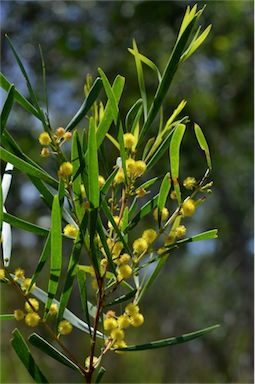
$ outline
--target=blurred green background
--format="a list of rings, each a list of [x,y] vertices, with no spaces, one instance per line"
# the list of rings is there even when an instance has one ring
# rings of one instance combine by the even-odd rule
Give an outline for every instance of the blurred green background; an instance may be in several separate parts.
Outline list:
[[[253,383],[253,87],[253,1],[206,1],[207,7],[201,19],[203,25],[213,24],[213,30],[199,51],[180,68],[165,102],[165,111],[168,116],[183,98],[187,100],[186,113],[204,129],[212,153],[214,186],[213,192],[194,218],[188,220],[189,234],[213,228],[219,228],[219,240],[181,249],[170,259],[165,269],[141,305],[146,320],[143,328],[131,333],[130,342],[137,343],[182,334],[217,323],[221,323],[221,328],[199,340],[165,349],[124,355],[109,355],[104,365],[108,368],[103,382],[112,383]],[[23,59],[39,96],[43,96],[40,59],[38,44],[42,45],[46,62],[51,123],[53,127],[65,126],[81,104],[86,74],[97,75],[97,67],[102,67],[112,82],[118,73],[126,77],[126,86],[121,102],[122,112],[126,113],[139,94],[133,57],[126,51],[135,36],[140,51],[153,60],[162,71],[171,51],[186,6],[195,2],[177,1],[1,1],[2,34],[8,33]],[[47,224],[50,212],[43,205],[37,192],[20,172],[16,171],[6,206],[8,212],[40,224]],[[39,158],[40,147],[36,140],[42,127],[16,104],[8,126],[24,151],[45,166],[46,162]],[[23,383],[32,381],[8,344],[15,322],[4,322],[2,326],[1,383]],[[31,274],[42,247],[42,240],[18,230],[13,230],[13,267],[22,266]],[[205,170],[205,163],[190,126],[183,143],[181,177],[202,175]],[[33,350],[34,355],[51,382],[79,382],[79,376]],[[2,72],[23,94],[27,95],[25,84],[6,41],[2,35]],[[88,337],[74,330],[71,346],[79,357],[86,356]],[[3,287],[2,292],[2,311],[10,312],[20,305],[12,291]],[[145,70],[147,91],[155,91],[156,80],[150,71]],[[69,307],[79,314],[80,308],[78,295],[74,295]],[[161,174],[169,168],[166,157],[155,172]],[[26,336],[28,329],[18,325]],[[46,278],[39,283],[46,288]]]

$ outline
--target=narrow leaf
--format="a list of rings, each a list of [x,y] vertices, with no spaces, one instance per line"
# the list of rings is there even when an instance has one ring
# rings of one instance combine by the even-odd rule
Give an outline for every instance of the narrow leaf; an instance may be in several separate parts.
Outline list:
[[[95,381],[96,384],[100,383],[104,374],[105,374],[106,370],[103,366],[101,366],[97,375]]]
[[[29,232],[34,233],[41,236],[47,236],[49,232],[49,230],[39,226],[26,221],[20,218],[14,216],[5,212],[3,214],[3,218],[4,222],[11,224],[12,226]]]
[[[11,343],[17,355],[29,373],[36,383],[48,383],[48,381],[43,374],[35,362],[25,341],[18,329],[14,329],[12,332],[12,336]]]
[[[168,195],[170,190],[171,185],[171,181],[170,174],[169,171],[165,176],[161,184],[160,191],[159,190],[158,205],[157,203],[159,211],[163,211],[162,210],[165,206]]]
[[[141,60],[140,59],[139,53],[135,39],[133,39],[133,52],[135,60],[137,74],[141,97],[143,101],[144,119],[148,118],[147,117],[147,97],[145,87],[144,78]]]
[[[99,198],[100,196],[98,178],[98,166],[97,147],[96,138],[95,123],[93,118],[91,116],[90,121],[89,127],[88,148],[88,172],[89,194],[89,201],[91,205],[92,208],[97,208],[99,205]]]
[[[173,337],[156,341],[144,344],[139,345],[135,345],[124,348],[120,348],[116,350],[120,350],[124,352],[133,351],[137,351],[153,349],[160,348],[172,345],[184,343],[199,337],[214,330],[220,326],[218,323],[217,325],[211,326],[207,328],[202,329],[198,331],[182,335],[177,337]]]
[[[68,367],[74,370],[78,370],[79,372],[79,367],[63,354],[50,344],[44,339],[39,335],[35,333],[32,333],[28,339],[28,340],[33,346],[37,348],[42,352],[51,357],[55,360]]]
[[[34,273],[31,279],[31,282],[28,290],[30,290],[36,281],[48,258],[50,254],[50,248],[51,242],[50,237],[50,233],[49,233],[44,246],[42,253],[40,257]]]
[[[201,148],[205,153],[206,158],[208,166],[210,170],[212,169],[212,165],[211,160],[209,149],[207,142],[201,128],[200,128],[198,124],[195,123],[194,126],[195,133],[199,144]]]
[[[85,116],[88,112],[97,98],[101,89],[102,86],[102,82],[100,78],[96,78],[95,82],[91,88],[87,97],[83,103],[78,111],[72,119],[66,126],[66,130],[70,131],[75,128],[78,124]]]
[[[1,136],[5,128],[7,121],[8,118],[13,105],[14,100],[14,96],[15,88],[13,84],[11,84],[10,88],[9,88],[7,96],[2,109],[1,116],[0,126],[1,132]]]
[[[179,204],[181,203],[181,195],[180,188],[178,180],[179,174],[179,168],[180,150],[180,146],[185,130],[185,125],[181,124],[176,127],[170,142],[170,160],[171,176],[173,181],[174,187],[174,189],[176,193]]]
[[[156,195],[149,201],[144,205],[132,220],[127,227],[125,232],[129,231],[135,227],[143,217],[147,216],[157,205],[158,197],[160,195]]]
[[[5,320],[11,320],[15,319],[15,318],[14,314],[0,314],[0,321]]]
[[[115,305],[119,304],[128,300],[129,300],[134,297],[137,291],[136,289],[133,290],[124,295],[119,296],[119,297],[112,301],[106,304],[104,307],[111,307]]]
[[[86,274],[82,271],[78,269],[77,274],[77,278],[80,296],[82,308],[88,327],[90,335],[91,337],[92,335],[90,322],[90,318],[88,306],[87,287],[87,285]]]

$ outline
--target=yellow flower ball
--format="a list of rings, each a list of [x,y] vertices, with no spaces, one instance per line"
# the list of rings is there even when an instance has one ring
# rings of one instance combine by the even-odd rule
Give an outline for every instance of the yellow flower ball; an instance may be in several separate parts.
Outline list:
[[[103,176],[99,175],[98,178],[99,188],[102,188],[105,183],[105,180]]]
[[[135,240],[133,244],[133,248],[134,252],[138,253],[136,254],[141,254],[145,251],[147,250],[148,246],[148,245],[147,241],[143,238],[139,238]]]
[[[125,335],[123,330],[116,328],[117,329],[113,329],[111,332],[110,336],[112,339],[117,341],[118,342],[124,339]]]
[[[37,312],[39,309],[39,304],[38,300],[34,298],[30,298],[28,301],[30,302],[28,303],[27,301],[25,304],[25,310],[28,312],[35,312],[33,311]],[[30,303],[32,306],[32,307],[28,304]]]
[[[58,305],[56,303],[52,303],[49,309],[49,314],[52,316],[56,315],[58,312]]]
[[[134,175],[135,177],[139,177],[143,175],[146,170],[147,167],[145,162],[141,160],[137,161],[136,160],[134,167]]]
[[[49,134],[46,132],[44,132],[40,134],[38,139],[40,144],[43,145],[49,145],[51,142],[52,141]]]
[[[168,218],[169,214],[169,212],[167,208],[165,207],[164,207],[161,212],[161,220],[164,221]],[[153,213],[153,215],[156,221],[157,219],[158,221],[158,208],[156,208]]]
[[[175,236],[179,238],[180,237],[184,236],[186,232],[186,227],[183,225],[179,225],[175,230]]]
[[[181,210],[181,214],[184,216],[192,216],[194,214],[196,207],[195,202],[191,199],[189,199],[183,203]]]
[[[56,135],[58,138],[62,138],[63,137],[65,133],[65,129],[63,127],[59,127],[56,131]]]
[[[137,327],[141,326],[144,322],[144,318],[142,314],[140,313],[139,313],[132,315],[130,318],[130,322],[132,326]]]
[[[67,236],[75,238],[78,232],[78,229],[71,224],[69,224],[65,226],[64,229],[64,234]]]
[[[116,184],[120,184],[124,182],[125,180],[124,172],[122,168],[120,168],[116,174],[114,180]]]
[[[5,276],[5,270],[4,269],[0,269],[0,280],[4,280]]]
[[[72,133],[70,132],[66,132],[63,137],[64,137],[64,140],[69,141],[70,141],[72,137]]]
[[[28,326],[32,327],[36,327],[39,323],[40,319],[40,315],[39,317],[38,313],[34,312],[29,312],[25,317],[25,322]]]
[[[131,133],[127,133],[125,134],[124,135],[124,147],[128,149],[132,149],[133,145],[134,147],[135,142],[135,138],[133,134]]]
[[[113,348],[115,349],[122,348],[126,348],[127,346],[126,342],[124,340],[120,340],[116,343],[114,343]],[[115,353],[121,354],[125,353],[122,351],[115,351]]]
[[[193,177],[188,177],[184,180],[183,184],[186,189],[190,190],[194,189],[194,188],[196,185],[196,179]]]
[[[125,308],[126,315],[127,314],[131,316],[135,314],[139,313],[139,309],[138,305],[133,303],[129,303]]]
[[[20,268],[16,268],[14,273],[15,275],[14,280],[24,279],[25,278],[24,271],[24,270]]]
[[[23,311],[19,309],[18,309],[14,311],[14,316],[17,321],[20,321],[24,319],[25,315]]]
[[[103,326],[106,332],[107,331],[112,330],[118,327],[118,323],[116,319],[113,317],[109,317],[104,319]]]
[[[127,264],[123,264],[118,267],[118,280],[128,279],[132,274],[132,272],[133,272],[131,267]]]
[[[157,232],[155,230],[151,229],[148,229],[144,231],[142,235],[142,238],[146,240],[148,244],[151,244],[157,237]]]
[[[119,316],[117,322],[118,320],[118,325],[120,329],[125,329],[130,326],[130,320],[128,316],[124,314],[124,315]]]
[[[122,219],[120,220],[119,216],[113,216],[113,218],[118,227],[121,228],[123,223]],[[112,223],[109,221],[108,220],[108,225],[109,229],[113,229]]]
[[[63,177],[67,177],[72,175],[73,171],[73,165],[69,162],[66,162],[62,163],[59,169],[59,176]]]
[[[70,333],[71,333],[71,332],[73,328],[73,327],[70,322],[66,320],[62,320],[58,325],[58,331],[60,335],[66,335]]]
[[[28,289],[31,283],[32,279],[30,278],[25,278],[21,285],[21,289],[24,291],[28,292]],[[30,292],[32,292],[32,291],[36,286],[35,282],[31,287]]]
[[[127,174],[129,177],[133,177],[134,175],[135,167],[135,163],[136,163],[134,159],[130,158],[129,157],[126,161],[126,166]]]
[[[48,148],[44,147],[43,149],[42,147],[41,154],[40,152],[41,157],[47,158],[49,156],[50,152]]]
[[[176,200],[177,198],[176,191],[173,190],[170,194],[170,198],[173,200]]]
[[[121,255],[119,260],[120,264],[128,264],[128,262],[129,262],[131,258],[129,254],[125,253],[122,255]]]
[[[113,256],[119,256],[123,248],[123,243],[119,241],[115,243],[112,249]]]

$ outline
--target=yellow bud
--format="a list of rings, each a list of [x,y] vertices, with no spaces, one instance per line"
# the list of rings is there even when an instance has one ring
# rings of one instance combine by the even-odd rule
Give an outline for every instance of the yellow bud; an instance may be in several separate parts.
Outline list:
[[[124,147],[128,149],[132,149],[133,145],[134,147],[135,142],[135,138],[133,134],[131,133],[127,133],[125,134],[124,135]]]
[[[85,367],[88,368],[89,368],[90,364],[90,356],[88,356],[85,360]],[[98,361],[98,358],[95,356],[93,356],[93,367],[95,367]]]
[[[186,189],[190,190],[194,189],[194,188],[196,185],[196,179],[193,177],[188,177],[184,180],[183,184]]]
[[[56,315],[58,312],[58,305],[56,303],[52,303],[49,309],[49,314],[52,316]]]
[[[134,175],[135,177],[139,177],[143,175],[146,170],[147,167],[145,162],[141,160],[137,161],[136,160],[134,167]]]
[[[20,321],[24,319],[25,315],[23,311],[19,309],[18,309],[14,311],[14,316],[17,321]]]
[[[125,312],[129,315],[131,316],[135,314],[139,313],[139,309],[138,305],[137,305],[133,303],[129,303],[125,308]]]
[[[28,293],[28,289],[31,283],[32,279],[30,278],[25,278],[21,285],[21,288],[24,292],[25,290],[27,294]],[[32,292],[32,291],[36,286],[35,282],[31,287],[30,292]]]
[[[174,190],[170,193],[170,197],[172,200],[176,200],[177,198],[176,192]]]
[[[62,163],[59,169],[59,176],[63,177],[67,177],[71,175],[72,175],[73,169],[73,165],[69,162],[65,162],[63,163]]]
[[[184,236],[186,232],[186,227],[183,225],[179,225],[175,230],[175,236],[179,238],[180,237]]]
[[[5,278],[5,270],[4,269],[0,269],[0,280],[4,280]]]
[[[72,137],[72,133],[70,132],[66,132],[63,137],[65,137],[63,138],[67,141],[70,141]]]
[[[85,188],[83,184],[81,184],[80,187],[80,193],[82,198],[85,199],[86,197],[86,193]]]
[[[132,315],[130,318],[130,322],[132,326],[137,327],[141,326],[144,322],[144,318],[142,314],[140,313],[139,313]]]
[[[128,264],[128,263],[130,260],[130,255],[127,254],[127,253],[123,253],[125,254],[121,255],[119,260],[120,264]]]
[[[17,268],[14,273],[15,273],[14,281],[15,280],[23,279],[25,278],[24,271],[23,269],[19,268]]]
[[[136,190],[136,194],[138,197],[142,197],[145,196],[146,192],[147,191],[143,188],[140,188]]]
[[[39,323],[40,319],[40,315],[39,317],[38,313],[34,312],[29,312],[25,317],[25,322],[28,326],[32,327],[36,327]]]
[[[58,138],[62,138],[63,137],[65,133],[65,129],[63,127],[59,127],[56,131],[56,134]]]
[[[161,220],[164,221],[168,218],[169,214],[169,212],[167,208],[165,207],[164,207],[161,212]],[[158,221],[158,208],[156,208],[153,213],[153,215],[156,221],[157,219]]]
[[[103,268],[106,268],[108,265],[108,260],[105,258],[103,258],[100,263]]]
[[[75,238],[78,232],[78,229],[73,226],[72,224],[69,224],[65,226],[64,229],[64,234],[67,236]]]
[[[124,176],[124,172],[122,168],[120,168],[116,174],[114,179],[115,183],[119,184],[124,182],[125,178]]]
[[[46,132],[44,132],[40,134],[38,139],[40,144],[43,145],[49,145],[51,142],[52,141],[49,134]]]
[[[146,240],[148,244],[151,244],[157,237],[157,232],[155,230],[151,229],[148,229],[144,231],[142,235],[142,238]]]
[[[115,222],[119,228],[122,227],[123,222],[124,221],[120,220],[119,216],[113,216],[113,218]],[[112,223],[109,221],[108,220],[108,225],[109,229],[113,229]]]
[[[118,320],[118,325],[120,329],[127,329],[125,328],[129,327],[130,323],[130,320],[128,316],[124,314],[124,315],[119,316],[117,322]]]
[[[118,342],[124,339],[125,335],[123,330],[117,328],[112,330],[110,335],[112,339],[117,341]]]
[[[118,280],[127,279],[132,275],[132,268],[127,264],[123,264],[118,267]]]
[[[192,216],[194,213],[196,208],[195,203],[192,199],[189,199],[183,203],[181,210],[181,214],[184,216]]]
[[[58,325],[58,331],[60,335],[66,335],[70,333],[71,333],[71,332],[73,328],[73,327],[70,322],[66,320],[62,320]]]
[[[138,239],[134,241],[133,246],[134,252],[137,252],[135,253],[140,254],[147,250],[148,246],[148,245],[147,241],[143,238],[138,238]]]
[[[116,343],[114,343],[113,348],[115,349],[122,348],[126,348],[127,346],[126,342],[124,340],[120,340]],[[121,354],[125,353],[122,351],[115,351],[115,353]]]
[[[99,187],[102,188],[102,187],[105,183],[105,180],[103,176],[99,175],[98,178]]]
[[[109,317],[105,319],[104,318],[103,326],[106,332],[107,331],[112,330],[118,327],[118,323],[116,319],[113,317]]]
[[[126,163],[127,175],[131,177],[134,176],[135,164],[136,163],[134,159],[130,158],[129,157],[126,161]]]
[[[49,156],[50,152],[48,148],[44,147],[43,149],[42,147],[41,154],[40,152],[41,157],[47,158]]]
[[[35,312],[33,311],[37,312],[39,309],[39,304],[38,300],[34,298],[30,298],[29,301],[28,299],[29,303],[27,301],[25,304],[25,310],[28,312]],[[31,306],[29,304],[30,302]]]

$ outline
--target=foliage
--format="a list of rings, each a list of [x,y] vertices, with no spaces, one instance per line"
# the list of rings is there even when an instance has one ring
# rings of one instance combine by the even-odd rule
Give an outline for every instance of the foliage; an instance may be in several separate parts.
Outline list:
[[[185,106],[184,100],[165,121],[162,105],[177,70],[188,57],[193,54],[209,33],[210,27],[200,34],[200,27],[194,32],[195,27],[203,11],[193,7],[187,7],[176,42],[162,75],[154,63],[139,52],[135,40],[131,52],[134,55],[141,98],[132,105],[124,120],[118,105],[124,86],[124,78],[118,74],[112,86],[102,68],[98,70],[100,76],[93,81],[88,75],[85,87],[85,99],[78,111],[65,128],[52,129],[48,114],[41,108],[29,78],[12,42],[8,39],[12,50],[27,84],[30,101],[21,95],[8,80],[2,77],[2,86],[8,93],[1,115],[2,127],[2,146],[0,150],[0,157],[7,165],[2,184],[2,201],[4,205],[10,185],[9,164],[26,174],[38,190],[47,206],[51,208],[51,228],[43,228],[6,213],[3,208],[3,265],[1,282],[10,284],[25,301],[26,315],[20,308],[13,313],[17,321],[24,319],[29,327],[41,326],[63,351],[58,350],[41,336],[34,334],[28,338],[31,343],[49,356],[77,371],[90,383],[93,373],[97,373],[96,383],[106,370],[100,366],[105,354],[111,351],[123,352],[151,349],[184,342],[200,336],[218,326],[215,326],[174,338],[170,338],[140,345],[128,346],[124,340],[126,330],[130,325],[136,328],[143,324],[144,318],[138,305],[175,249],[188,242],[217,238],[217,230],[212,230],[179,240],[186,232],[186,228],[181,222],[194,214],[198,205],[204,203],[206,194],[211,192],[212,182],[208,180],[211,163],[208,145],[200,127],[195,123],[194,128],[199,145],[206,155],[208,169],[199,180],[189,177],[184,180],[182,189],[179,173],[181,144],[190,117],[177,118]],[[46,161],[51,156],[58,165],[58,172],[53,176],[42,168],[22,151],[7,129],[9,116],[14,100],[43,124],[43,130],[38,139],[42,146],[41,155]],[[26,278],[22,268],[12,271],[9,266],[10,260],[10,226],[17,227],[40,235],[46,238],[42,254],[31,278]],[[87,339],[91,347],[89,356],[81,363],[62,341],[63,336],[70,334],[74,326],[88,334]],[[33,361],[32,377],[38,382],[47,382],[31,356],[28,348],[19,331],[15,330],[12,345],[26,367],[32,369],[26,360]],[[110,171],[102,176],[99,158],[106,140],[110,140],[119,153],[115,164],[104,164]],[[83,322],[67,308],[77,278],[86,322]],[[169,150],[170,171],[161,177],[145,180],[147,169],[156,165]],[[145,87],[143,68],[144,63],[155,72],[158,82],[157,89],[150,104]],[[135,227],[152,212],[156,223],[154,228],[148,228],[131,244],[130,238]],[[63,272],[62,243],[64,236],[73,243],[63,287],[59,288]],[[49,258],[50,267],[47,293],[34,285]],[[144,144],[159,113],[158,133]],[[80,133],[77,126],[86,116],[89,126]],[[117,316],[113,306],[125,302],[125,309]],[[62,148],[72,140],[71,159]],[[102,89],[107,99],[105,105],[97,99]],[[31,295],[46,304],[38,314],[39,304]],[[153,197],[149,189],[153,185],[159,192]],[[88,299],[88,291],[92,299],[92,304]],[[109,130],[113,125],[114,135]],[[62,231],[62,220],[66,223]]]

